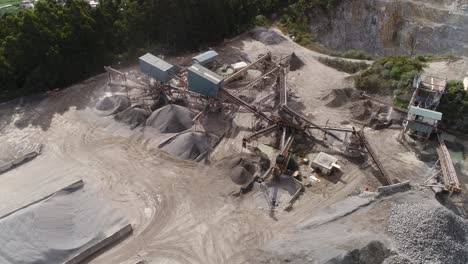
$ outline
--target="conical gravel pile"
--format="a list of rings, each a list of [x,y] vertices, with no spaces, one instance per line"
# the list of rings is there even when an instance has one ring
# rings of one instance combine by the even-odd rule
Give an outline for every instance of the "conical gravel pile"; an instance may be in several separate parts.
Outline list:
[[[131,107],[113,116],[116,121],[124,123],[130,126],[131,130],[132,129],[141,125],[144,125],[150,114],[150,112],[144,109],[132,107]]]
[[[164,143],[160,145],[160,149],[177,158],[185,160],[192,160],[198,162],[204,160],[214,144],[218,138],[214,135],[209,133],[203,132],[194,132],[190,131],[188,132],[182,133],[176,136]]]
[[[112,115],[120,112],[126,109],[131,106],[131,103],[128,97],[120,95],[115,95],[107,97],[106,97],[97,102],[96,106],[96,110],[97,110],[103,115]]]
[[[171,104],[172,105],[167,105],[153,112],[146,122],[146,126],[152,127],[156,129],[162,133],[177,133],[182,132],[192,127],[194,123],[193,121],[193,114],[188,108],[177,105]]]
[[[441,206],[422,203],[406,203],[393,206],[391,212],[389,222],[389,231],[395,236],[398,250],[413,263],[418,264],[422,263],[441,264],[445,263],[456,264],[464,264],[468,263],[468,222],[447,209]]]
[[[225,159],[220,162],[220,166],[225,169],[228,173],[231,179],[235,184],[242,185],[248,183],[252,180],[254,175],[256,171],[256,167],[254,163],[250,161],[247,157],[236,157],[230,158]]]

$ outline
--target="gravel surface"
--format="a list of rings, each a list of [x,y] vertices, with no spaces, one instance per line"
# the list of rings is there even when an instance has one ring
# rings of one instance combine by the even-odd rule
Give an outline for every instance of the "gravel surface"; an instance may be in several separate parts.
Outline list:
[[[396,205],[392,208],[389,223],[389,231],[394,234],[397,243],[397,247],[400,252],[411,259],[414,264],[425,263],[437,264],[440,263],[461,264],[468,263],[468,222],[443,207],[420,203],[406,203],[404,204]]]
[[[413,262],[412,262],[406,258],[398,255],[394,255],[384,260],[383,264],[413,264]]]

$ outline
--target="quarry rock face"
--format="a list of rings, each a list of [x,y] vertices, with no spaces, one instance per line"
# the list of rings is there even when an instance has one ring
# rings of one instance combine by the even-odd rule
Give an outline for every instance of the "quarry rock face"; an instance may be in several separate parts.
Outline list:
[[[360,49],[379,55],[384,55],[420,53],[434,53],[438,54],[449,53],[468,56],[468,2],[464,0],[352,0],[346,1],[342,0],[337,3],[330,14],[320,13],[309,14],[312,22],[310,26],[318,41],[330,48],[339,50]]]

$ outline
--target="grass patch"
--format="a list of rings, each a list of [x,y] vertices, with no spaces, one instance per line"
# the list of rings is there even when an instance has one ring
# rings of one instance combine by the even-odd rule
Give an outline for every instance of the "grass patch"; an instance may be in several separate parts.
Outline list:
[[[403,100],[397,97],[395,97],[393,101],[393,104],[397,107],[405,109],[409,108],[408,107],[410,102],[406,100]]]
[[[370,66],[366,63],[364,62],[356,62],[333,58],[323,57],[319,57],[319,61],[323,64],[333,68],[339,71],[346,72],[346,73],[353,74],[365,69],[366,69]]]
[[[20,1],[16,0],[0,0],[0,7],[8,5],[12,5],[19,4]]]

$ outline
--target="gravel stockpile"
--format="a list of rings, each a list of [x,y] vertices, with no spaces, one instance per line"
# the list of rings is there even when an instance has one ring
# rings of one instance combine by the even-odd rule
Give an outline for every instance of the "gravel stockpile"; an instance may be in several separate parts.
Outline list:
[[[160,149],[177,158],[185,160],[192,160],[198,162],[204,160],[214,144],[218,138],[214,135],[210,133],[202,132],[186,132],[180,134],[164,143],[160,145]]]
[[[256,171],[256,167],[254,163],[251,162],[248,158],[244,157],[236,157],[230,158],[221,161],[221,167],[225,168],[228,172],[231,179],[235,184],[242,185],[248,183],[252,180],[254,175]]]
[[[359,92],[354,89],[350,88],[346,88],[342,89],[333,89],[330,93],[320,99],[324,101],[326,106],[331,107],[340,107],[346,104],[351,101],[354,101],[359,98]]]
[[[468,263],[468,222],[445,208],[421,203],[406,203],[404,204],[396,205],[392,208],[389,223],[389,231],[394,234],[397,244],[398,250],[416,264],[422,263],[441,264],[445,263],[456,264],[464,264]]]
[[[131,104],[130,99],[125,96],[119,95],[116,95],[112,96],[106,97],[96,103],[96,110],[101,111],[99,112],[103,115],[112,115],[122,111],[128,108]]]
[[[71,189],[61,191],[42,201],[27,207],[0,220],[0,255],[0,263],[4,264],[11,263],[36,264],[41,263],[47,264],[58,263],[65,263],[73,257],[89,249],[94,248],[96,244],[110,236],[128,224],[128,221],[112,208],[103,203],[95,193],[83,189],[77,190]]]
[[[398,255],[394,255],[384,260],[383,264],[413,264],[413,262],[412,262],[406,258],[403,257]]]
[[[192,121],[194,116],[192,112],[187,108],[182,106],[171,104],[172,105],[167,105],[153,112],[146,122],[146,126],[152,127],[156,129],[162,133],[176,133],[184,131],[188,129],[193,126],[194,122]]]
[[[252,36],[255,40],[259,41],[266,45],[273,45],[278,44],[286,40],[288,40],[287,39],[276,32],[274,31],[269,30],[265,28],[260,27],[260,28],[253,29],[251,32]]]
[[[362,248],[353,250],[345,254],[332,259],[326,262],[325,264],[380,264],[384,263],[385,259],[392,253],[382,242],[378,241],[371,241],[369,244]]]
[[[141,125],[144,125],[146,121],[150,114],[150,112],[144,109],[131,107],[121,112],[114,116],[114,118],[116,121],[124,123],[129,125],[131,129],[132,129]]]

